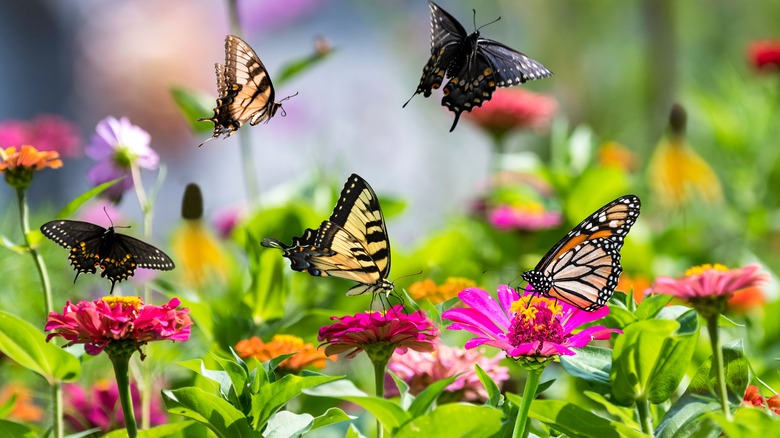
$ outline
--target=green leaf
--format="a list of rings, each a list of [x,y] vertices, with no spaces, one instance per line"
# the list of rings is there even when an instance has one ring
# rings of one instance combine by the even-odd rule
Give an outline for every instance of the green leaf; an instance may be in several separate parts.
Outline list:
[[[329,408],[326,412],[319,416],[314,418],[314,423],[312,426],[312,430],[316,429],[340,422],[345,421],[349,421],[355,419],[356,417],[348,415],[342,410],[338,408]]]
[[[324,51],[316,51],[312,54],[287,63],[282,67],[281,71],[274,79],[277,88],[288,81],[310,69],[325,59],[332,51],[332,49]]]
[[[246,417],[226,401],[198,388],[189,387],[173,390],[163,390],[162,395],[166,408],[169,413],[181,415],[192,419],[208,427],[219,438],[241,437],[253,437],[258,438],[262,435],[251,428]]]
[[[0,436],[6,437],[23,438],[35,438],[39,436],[36,433],[26,425],[5,420],[0,419]]]
[[[449,385],[456,380],[459,374],[435,382],[429,385],[417,395],[408,410],[408,412],[412,418],[414,418],[424,414],[434,403]]]
[[[280,380],[261,386],[256,394],[252,398],[252,405],[251,416],[253,419],[253,425],[256,429],[260,429],[270,418],[276,412],[288,402],[300,394],[302,390],[338,380],[344,378],[341,376],[334,376],[318,375],[306,376],[286,375]]]
[[[478,364],[475,364],[476,373],[482,384],[486,390],[488,395],[488,398],[485,404],[492,407],[499,407],[502,397],[500,390],[498,386],[495,382]]]
[[[639,305],[635,313],[636,317],[640,320],[646,320],[652,318],[672,300],[673,296],[658,294],[645,297],[645,298]]]
[[[161,438],[168,437],[184,430],[197,423],[196,422],[187,420],[187,421],[166,424],[138,431],[138,438]],[[126,438],[128,435],[126,429],[122,428],[123,429],[114,430],[102,436],[102,438]],[[72,434],[68,437],[72,438]]]
[[[276,357],[268,361],[262,363],[262,366],[265,371],[267,375],[272,376],[275,369],[285,360],[296,355],[296,353],[290,353],[288,354],[283,354]]]
[[[741,402],[749,381],[749,370],[750,364],[744,353],[744,348],[742,340],[737,340],[723,346],[722,350],[724,358],[724,371],[726,378],[727,390],[730,403],[738,406]],[[715,387],[717,380],[712,364],[712,357],[710,357],[699,369],[689,385],[688,391],[703,396],[710,396],[715,397]]]
[[[572,356],[561,356],[560,360],[563,367],[566,372],[575,377],[581,378],[587,381],[602,385],[610,385],[610,373],[612,366],[612,350],[605,348],[588,346],[575,350],[576,354]]]
[[[356,426],[355,424],[350,424],[350,425],[345,434],[345,438],[365,438],[365,437],[359,430]]]
[[[659,357],[648,382],[650,390],[648,400],[652,403],[659,404],[669,399],[676,390],[684,376],[688,365],[692,359],[699,336],[699,323],[698,312],[690,310],[676,319],[680,326],[672,337],[664,340],[663,351]]]
[[[355,387],[351,381],[347,380],[341,380],[341,381],[325,384],[312,389],[303,390],[302,392],[308,395],[319,397],[331,397],[352,402],[359,405],[374,415],[381,424],[387,429],[392,431],[399,427],[410,419],[410,415],[397,404],[392,401],[387,399],[369,396]]]
[[[216,99],[209,94],[199,91],[192,90],[181,87],[172,87],[170,90],[173,100],[187,123],[197,132],[211,132],[213,129],[213,125],[203,122],[198,122],[198,118],[207,118],[211,117],[213,113],[213,109],[216,104]]]
[[[776,436],[780,427],[780,416],[760,408],[742,408],[737,410],[733,420],[726,419],[723,415],[712,415],[710,418],[720,426],[727,437],[767,437]]]
[[[486,437],[500,431],[503,414],[501,410],[486,406],[479,406],[463,403],[450,403],[438,407],[434,410],[424,415],[414,418],[391,435],[396,438],[410,438],[417,437],[421,438],[434,436],[452,438],[482,436]]]
[[[252,282],[245,296],[246,303],[253,309],[253,317],[257,323],[282,318],[284,314],[284,304],[286,299],[288,288],[285,287],[284,264],[285,259],[275,251],[262,250],[259,240],[251,233],[247,233],[248,245],[248,255],[250,259],[250,271],[252,275]]]
[[[399,391],[400,406],[405,410],[408,410],[412,403],[415,399],[415,397],[409,393],[409,387],[407,383],[403,380],[399,378],[396,374],[389,370],[386,371],[391,377],[396,385]]]
[[[273,415],[269,421],[263,434],[265,438],[277,438],[298,437],[309,431],[329,425],[344,421],[348,421],[354,418],[348,415],[338,408],[331,408],[322,415],[316,418],[309,414],[298,414],[287,411],[281,411]]]
[[[617,421],[612,421],[598,416],[572,403],[556,400],[534,400],[530,407],[529,416],[573,438],[629,438],[650,437]],[[519,403],[519,400],[512,400],[512,398],[519,399],[515,394],[507,395],[513,403]]]
[[[610,414],[619,418],[625,425],[639,429],[639,425],[634,417],[636,413],[635,409],[618,406],[612,403],[605,397],[601,394],[590,391],[583,391],[583,395],[594,401],[604,407],[605,410]]]
[[[90,200],[125,178],[125,176],[101,184],[85,192],[74,199],[70,202],[55,215],[55,219],[69,218],[84,204]]]
[[[0,310],[0,350],[20,365],[43,376],[51,384],[58,381],[68,382],[77,380],[80,376],[81,366],[77,358],[58,346],[46,342],[45,337],[38,329],[22,319]]]
[[[248,392],[247,382],[249,377],[245,369],[239,363],[222,358],[216,355],[212,355],[214,359],[223,369],[229,378],[230,384],[228,389],[228,396],[227,400],[236,408],[243,412],[247,412],[250,406],[250,400]]]

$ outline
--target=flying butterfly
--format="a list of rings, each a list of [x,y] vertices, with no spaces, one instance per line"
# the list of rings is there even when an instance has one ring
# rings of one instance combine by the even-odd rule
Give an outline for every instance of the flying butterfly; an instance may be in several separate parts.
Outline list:
[[[111,295],[116,282],[120,282],[134,275],[136,268],[143,268],[159,270],[172,270],[175,266],[170,257],[156,247],[135,238],[115,232],[114,226],[107,228],[87,222],[68,220],[56,220],[43,224],[40,228],[41,232],[47,237],[61,246],[70,250],[69,260],[77,273],[74,279],[74,284],[80,273],[95,273],[99,266],[102,270],[101,277],[107,277],[111,282]]]
[[[197,121],[209,121],[214,123],[214,131],[211,137],[198,146],[201,146],[210,140],[224,134],[223,138],[227,138],[240,128],[247,121],[253,126],[263,121],[268,122],[281,108],[282,116],[286,115],[281,103],[293,96],[288,96],[279,102],[275,102],[275,92],[267,69],[251,47],[244,41],[237,36],[227,35],[225,41],[225,47],[226,59],[225,64],[215,64],[218,91],[219,95],[213,118],[201,118]]]
[[[449,79],[443,90],[442,104],[456,114],[450,132],[454,130],[463,111],[469,112],[475,107],[480,107],[484,102],[489,101],[497,87],[507,87],[550,76],[553,74],[539,62],[496,41],[480,37],[479,28],[469,35],[461,24],[451,15],[433,2],[429,2],[431,17],[431,56],[424,68],[420,82],[413,96],[404,104],[404,108],[415,95],[423,93],[426,98],[430,96],[433,89],[438,89],[445,78]]]
[[[387,280],[391,265],[390,246],[384,219],[376,194],[366,181],[356,174],[351,174],[342,190],[339,199],[329,220],[323,221],[318,230],[306,229],[301,237],[293,237],[291,245],[287,245],[273,238],[266,238],[262,241],[261,246],[283,249],[283,257],[290,259],[292,269],[301,272],[306,272],[314,276],[330,276],[344,278],[358,283],[346,293],[351,296],[367,293],[391,293],[394,288],[393,283]]]
[[[525,272],[522,276],[532,287],[535,293],[560,300],[585,311],[594,311],[604,306],[613,294],[622,270],[620,263],[620,252],[627,234],[638,218],[641,206],[639,198],[633,195],[625,195],[607,204],[585,219],[550,249],[533,270]]]

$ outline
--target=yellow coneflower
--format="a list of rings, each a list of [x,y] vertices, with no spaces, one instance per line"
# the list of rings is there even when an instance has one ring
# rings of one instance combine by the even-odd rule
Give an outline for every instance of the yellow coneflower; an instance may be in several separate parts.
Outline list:
[[[659,143],[652,157],[649,170],[650,182],[651,187],[660,200],[662,204],[672,208],[677,208],[688,205],[695,197],[708,204],[719,203],[723,197],[720,183],[715,173],[706,161],[695,152],[687,143],[684,136],[685,132],[686,114],[682,106],[675,104],[672,109],[670,117],[670,130],[666,138]]]

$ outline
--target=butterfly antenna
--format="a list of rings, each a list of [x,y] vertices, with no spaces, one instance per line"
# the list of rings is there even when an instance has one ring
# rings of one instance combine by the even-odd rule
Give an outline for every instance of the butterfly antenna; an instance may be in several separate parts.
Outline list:
[[[485,27],[495,23],[499,21],[501,19],[500,15],[498,18],[490,22],[483,25],[476,29],[476,32],[479,32],[479,30]],[[475,26],[476,28],[476,25]]]
[[[112,220],[107,212],[107,210],[105,206],[103,208],[104,213],[108,219],[110,223],[112,228],[114,227],[113,221]]]
[[[398,277],[390,283],[394,283],[401,279],[413,276],[421,275],[423,273],[422,269],[421,271],[415,273],[403,275],[399,277]]]
[[[476,24],[476,9],[472,9],[473,13],[473,25],[475,29],[475,31],[478,31]]]
[[[281,103],[290,99],[293,97],[297,96],[300,93],[296,92],[295,94],[291,95],[288,96],[280,100],[279,103]]]

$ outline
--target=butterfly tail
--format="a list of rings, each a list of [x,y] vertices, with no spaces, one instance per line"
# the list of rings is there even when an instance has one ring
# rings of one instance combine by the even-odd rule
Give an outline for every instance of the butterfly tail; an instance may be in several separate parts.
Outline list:
[[[278,240],[273,238],[264,238],[262,242],[261,241],[261,246],[268,248],[275,248],[279,249],[284,250],[289,248],[289,246]]]
[[[461,112],[455,112],[455,117],[453,121],[453,123],[449,131],[449,132],[453,132],[459,120],[459,119]]]
[[[405,108],[408,104],[419,92],[419,90],[418,90],[403,104],[402,108]]]

